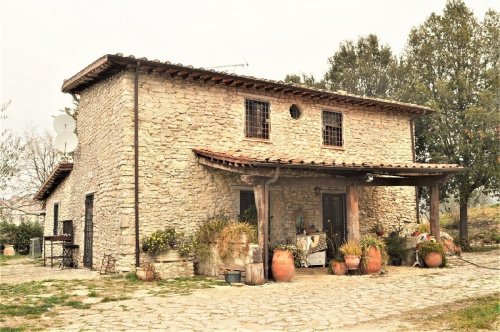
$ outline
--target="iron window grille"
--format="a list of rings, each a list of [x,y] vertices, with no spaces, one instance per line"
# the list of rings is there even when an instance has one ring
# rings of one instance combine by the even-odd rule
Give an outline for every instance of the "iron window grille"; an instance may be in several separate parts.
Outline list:
[[[269,103],[267,102],[245,99],[245,136],[248,138],[269,139],[270,125],[269,115],[270,115]]]
[[[57,203],[54,204],[53,215],[53,235],[57,235],[58,233],[58,226],[59,208],[59,204]]]
[[[322,115],[323,119],[323,145],[339,147],[343,147],[343,140],[342,125],[343,120],[342,117],[342,113],[329,111],[323,111]]]

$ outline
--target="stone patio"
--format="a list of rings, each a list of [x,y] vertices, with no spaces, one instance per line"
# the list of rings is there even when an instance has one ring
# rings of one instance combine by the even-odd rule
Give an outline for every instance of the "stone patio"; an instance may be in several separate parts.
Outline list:
[[[380,276],[338,276],[315,274],[301,274],[294,282],[285,284],[271,283],[261,286],[219,286],[209,289],[198,290],[190,295],[177,295],[166,297],[155,296],[142,289],[129,300],[95,304],[89,310],[66,309],[60,312],[61,326],[53,330],[75,331],[86,330],[111,331],[122,330],[147,330],[198,331],[217,330],[248,331],[261,330],[272,331],[355,330],[364,329],[375,330],[405,330],[404,319],[405,313],[435,305],[443,305],[457,300],[496,293],[500,290],[499,270],[481,269],[451,258],[452,267],[443,269],[425,269],[405,267],[388,267],[388,273]],[[464,254],[464,258],[473,260],[478,264],[499,268],[499,250],[490,252],[478,254]],[[46,275],[56,279],[75,276],[72,270],[52,271]],[[75,270],[78,277],[86,278],[95,277],[94,272]],[[6,269],[4,265],[0,269],[3,283]],[[41,279],[41,268],[34,268]]]

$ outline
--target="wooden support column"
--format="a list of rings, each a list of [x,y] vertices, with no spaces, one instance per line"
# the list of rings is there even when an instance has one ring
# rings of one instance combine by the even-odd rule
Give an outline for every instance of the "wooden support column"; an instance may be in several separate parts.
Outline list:
[[[436,241],[440,240],[439,217],[439,184],[435,184],[430,187],[430,231],[431,235],[435,237]]]
[[[254,190],[254,194],[256,206],[258,223],[258,239],[259,247],[262,252],[262,257],[264,257],[265,242],[266,228],[267,223],[266,206],[266,194],[264,181],[258,184],[254,184],[253,188]]]
[[[355,240],[359,241],[360,239],[359,214],[359,210],[358,201],[359,201],[358,194],[358,187],[354,186],[347,186],[346,189],[347,213],[347,231],[349,240]]]

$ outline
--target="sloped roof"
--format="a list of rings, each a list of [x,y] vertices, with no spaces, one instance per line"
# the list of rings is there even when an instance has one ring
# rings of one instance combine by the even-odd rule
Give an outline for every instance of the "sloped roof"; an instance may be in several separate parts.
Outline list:
[[[153,73],[195,80],[239,88],[250,88],[258,90],[294,95],[315,99],[319,101],[331,101],[356,105],[414,113],[423,114],[434,112],[431,108],[413,104],[345,93],[310,87],[298,84],[239,75],[200,68],[156,60],[149,60],[145,58],[137,58],[120,54],[112,55],[108,54],[101,57],[76,74],[63,82],[62,92],[77,93],[98,82],[126,69],[133,68],[140,64],[140,69]]]
[[[403,174],[436,174],[455,173],[463,169],[463,168],[455,164],[435,164],[413,163],[397,163],[372,161],[360,162],[344,161],[346,160],[323,159],[301,156],[272,155],[266,156],[257,156],[250,153],[245,153],[240,150],[223,152],[215,151],[203,148],[192,149],[197,157],[207,159],[214,163],[224,164],[230,166],[254,168],[252,167],[275,167],[279,166],[287,168],[318,170],[327,170],[345,172],[365,172],[380,173]]]
[[[73,168],[73,163],[59,163],[47,179],[34,196],[34,200],[45,200],[55,189],[69,174]]]

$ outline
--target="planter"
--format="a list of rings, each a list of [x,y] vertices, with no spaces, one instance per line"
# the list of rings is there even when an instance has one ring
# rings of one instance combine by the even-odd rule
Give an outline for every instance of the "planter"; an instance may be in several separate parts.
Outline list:
[[[158,262],[175,262],[183,260],[179,253],[179,251],[174,249],[170,249],[165,253],[160,254],[155,257],[155,261]]]
[[[384,235],[385,233],[385,231],[381,230],[383,231],[376,231],[376,235],[380,237]]]
[[[241,272],[239,271],[227,271],[225,275],[225,282],[228,283],[240,283],[241,281]]]
[[[343,275],[347,274],[347,267],[345,263],[345,262],[332,261],[331,263],[331,267],[334,275]]]
[[[368,251],[364,257],[365,263],[364,270],[365,268],[365,273],[370,274],[379,274],[382,267],[382,257],[381,252],[378,248],[374,246],[370,246]]]
[[[137,277],[141,280],[146,281],[151,281],[155,280],[155,272],[150,270],[144,271],[146,270],[138,269],[136,272]]]
[[[293,277],[294,277],[295,273],[294,259],[292,251],[275,249],[273,253],[272,264],[271,268],[273,277],[276,282],[290,282]]]
[[[401,266],[402,264],[402,258],[400,257],[391,257],[391,265],[396,266]]]
[[[358,269],[360,262],[360,258],[359,256],[347,255],[344,257],[345,263],[346,265],[348,270],[354,270]]]
[[[427,254],[425,258],[424,259],[426,266],[430,268],[435,268],[441,266],[442,262],[442,256],[440,253],[436,252],[432,252],[428,254]]]
[[[9,244],[5,244],[5,247],[3,253],[6,256],[13,256],[15,255],[15,251],[13,245]]]

